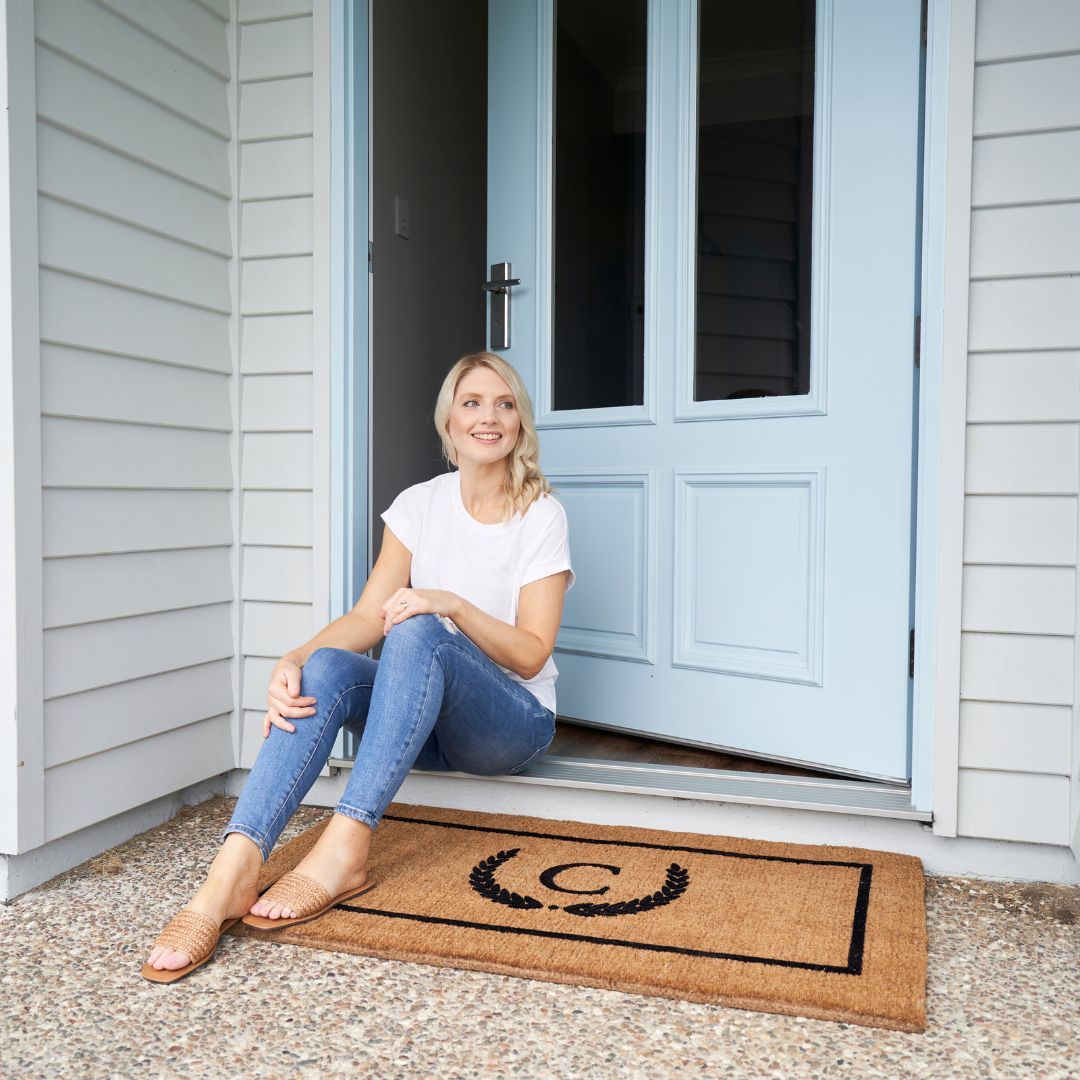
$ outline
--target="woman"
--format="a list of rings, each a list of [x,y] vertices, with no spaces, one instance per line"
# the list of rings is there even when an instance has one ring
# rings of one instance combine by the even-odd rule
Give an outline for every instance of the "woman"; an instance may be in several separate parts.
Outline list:
[[[528,394],[515,370],[493,353],[463,356],[448,372],[437,399],[434,417],[444,456],[456,469],[404,490],[382,516],[386,526],[378,559],[355,608],[278,662],[271,675],[262,746],[203,886],[159,936],[141,973],[151,981],[173,982],[210,958],[221,933],[238,918],[266,929],[304,922],[374,886],[365,871],[372,834],[411,766],[494,775],[520,772],[547,749],[554,737],[556,668],[551,659],[566,592],[573,584],[565,513],[539,468],[539,447]],[[363,732],[354,766],[337,808],[310,853],[260,898],[256,888],[260,866],[328,758],[342,724]],[[379,662],[360,655],[385,638]]]

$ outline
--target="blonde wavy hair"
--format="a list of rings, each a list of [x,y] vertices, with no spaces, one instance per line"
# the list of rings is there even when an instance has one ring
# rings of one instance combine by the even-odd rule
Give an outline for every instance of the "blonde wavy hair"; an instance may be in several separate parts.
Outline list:
[[[449,370],[440,389],[434,411],[434,422],[441,441],[442,454],[449,465],[457,467],[457,453],[448,431],[449,417],[460,380],[469,370],[486,365],[506,383],[514,397],[520,423],[520,432],[516,443],[507,460],[504,488],[506,503],[502,522],[509,521],[517,511],[523,515],[537,498],[555,491],[544,476],[539,465],[539,440],[535,429],[531,399],[517,371],[501,357],[489,352],[476,352],[461,357]]]

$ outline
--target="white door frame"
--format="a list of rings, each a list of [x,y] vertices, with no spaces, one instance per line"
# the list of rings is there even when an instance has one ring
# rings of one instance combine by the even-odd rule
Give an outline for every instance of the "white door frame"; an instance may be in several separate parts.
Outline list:
[[[958,767],[965,462],[971,177],[974,84],[975,0],[928,0],[922,237],[921,366],[916,505],[915,616],[916,638],[912,746],[914,805],[933,809],[935,834],[957,836]]]
[[[920,375],[917,453],[915,555],[915,663],[912,730],[912,807],[933,812],[935,834],[956,836],[960,673],[960,639],[966,399],[969,224],[975,18],[975,0],[928,0],[923,192]],[[329,116],[329,286],[315,301],[328,325],[330,377],[321,411],[330,421],[330,462],[324,482],[329,496],[331,529],[327,540],[316,539],[316,561],[332,619],[351,608],[369,567],[368,441],[346,435],[366,431],[369,405],[367,252],[362,242],[367,223],[354,207],[367,205],[368,159],[356,140],[366,135],[369,99],[367,78],[353,78],[353,57],[368,55],[368,0],[316,0],[316,9],[322,8],[327,32],[316,35],[316,70],[330,71],[325,91],[316,90],[316,115],[322,105]]]

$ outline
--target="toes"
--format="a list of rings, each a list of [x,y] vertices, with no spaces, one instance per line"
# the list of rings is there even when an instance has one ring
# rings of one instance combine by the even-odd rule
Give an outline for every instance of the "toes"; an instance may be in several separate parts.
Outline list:
[[[159,946],[154,949],[148,963],[157,970],[175,970],[185,966],[190,962],[188,956],[182,952]]]
[[[281,903],[264,900],[260,900],[252,907],[251,912],[256,915],[263,917],[274,919],[288,917],[292,917],[294,913],[291,909],[286,908]]]

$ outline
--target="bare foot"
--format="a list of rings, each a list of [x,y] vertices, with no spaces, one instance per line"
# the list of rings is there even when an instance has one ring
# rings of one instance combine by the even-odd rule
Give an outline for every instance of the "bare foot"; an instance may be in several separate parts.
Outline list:
[[[294,870],[318,881],[331,897],[351,888],[362,886],[367,880],[366,866],[372,833],[370,827],[349,817],[334,813],[317,842]],[[296,917],[296,913],[280,903],[261,899],[250,908],[252,914],[272,919]]]
[[[258,895],[257,883],[262,857],[257,845],[239,833],[230,833],[212,863],[205,882],[187,905],[186,909],[205,913],[220,924],[226,919],[243,917]],[[191,958],[183,952],[162,946],[155,946],[146,961],[157,970],[174,970],[187,966]]]

